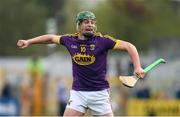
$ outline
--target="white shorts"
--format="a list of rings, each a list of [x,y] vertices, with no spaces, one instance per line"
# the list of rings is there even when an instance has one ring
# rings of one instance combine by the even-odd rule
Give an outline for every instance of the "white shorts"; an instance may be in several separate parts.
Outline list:
[[[67,108],[70,108],[80,112],[85,113],[89,108],[90,113],[93,115],[103,115],[109,113],[113,112],[112,111],[111,103],[110,102],[109,89],[105,89],[107,90],[97,91],[77,91],[71,90],[70,93],[70,97],[69,101],[67,105]]]

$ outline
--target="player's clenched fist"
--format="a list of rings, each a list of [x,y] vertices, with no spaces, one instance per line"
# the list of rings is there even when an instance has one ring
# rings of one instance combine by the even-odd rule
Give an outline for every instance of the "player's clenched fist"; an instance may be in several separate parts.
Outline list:
[[[27,40],[18,40],[17,45],[17,46],[21,48],[25,48],[29,46],[29,44]]]

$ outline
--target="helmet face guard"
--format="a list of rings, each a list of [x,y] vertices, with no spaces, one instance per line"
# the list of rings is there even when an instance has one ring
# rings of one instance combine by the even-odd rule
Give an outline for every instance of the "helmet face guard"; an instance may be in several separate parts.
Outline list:
[[[81,11],[83,12],[79,12],[76,17],[76,23],[79,25],[83,20],[87,19],[91,19],[95,20],[96,18],[94,14],[95,13],[93,13],[89,11]]]

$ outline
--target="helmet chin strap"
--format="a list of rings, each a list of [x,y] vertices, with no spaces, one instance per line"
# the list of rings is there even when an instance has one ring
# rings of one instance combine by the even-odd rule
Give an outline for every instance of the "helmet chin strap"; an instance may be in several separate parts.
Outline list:
[[[89,39],[93,37],[95,35],[92,33],[86,32],[88,33],[83,33],[82,35],[87,39]]]

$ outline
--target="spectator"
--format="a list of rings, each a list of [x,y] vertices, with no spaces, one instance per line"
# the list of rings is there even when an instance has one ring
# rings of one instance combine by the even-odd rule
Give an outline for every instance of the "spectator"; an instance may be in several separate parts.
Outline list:
[[[150,98],[150,89],[147,85],[144,80],[145,80],[144,78],[143,81],[140,81],[139,79],[139,84],[140,82],[139,86],[140,86],[136,94],[136,96],[137,98],[146,99]],[[141,80],[142,80],[143,79],[141,79]]]
[[[179,99],[180,99],[180,87],[179,90],[176,91],[176,98]]]
[[[17,98],[13,97],[12,94],[12,88],[10,84],[6,83],[3,88],[2,92],[2,96],[0,98],[0,108],[1,106],[0,111],[0,116],[18,116],[19,114],[19,100],[18,102]]]
[[[66,82],[62,79],[59,79],[58,84],[58,89],[57,93],[58,97],[58,106],[59,110],[58,108],[58,114],[59,116],[63,116],[64,110],[65,112],[66,105],[68,101],[68,91],[66,86]]]

